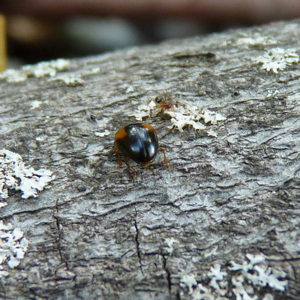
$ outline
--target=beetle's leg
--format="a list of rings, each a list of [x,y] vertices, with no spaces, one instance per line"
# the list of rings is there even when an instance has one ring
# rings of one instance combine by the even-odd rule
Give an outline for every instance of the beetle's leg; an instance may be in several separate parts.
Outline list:
[[[122,162],[119,154],[123,153],[115,146],[115,149],[114,147],[113,151],[115,154],[115,155],[118,165],[116,169],[117,169],[121,168],[122,164]]]
[[[120,169],[122,165],[122,162],[119,155],[116,153],[116,158],[118,165],[116,168],[116,169]]]
[[[125,159],[125,163],[127,166],[131,171],[134,178],[136,178],[136,171],[130,166],[128,162],[129,160],[130,159],[126,157]]]
[[[167,156],[166,155],[165,150],[161,147],[160,146],[158,150],[161,152],[163,152],[164,158],[164,164],[169,168],[173,167],[172,166],[168,164]]]

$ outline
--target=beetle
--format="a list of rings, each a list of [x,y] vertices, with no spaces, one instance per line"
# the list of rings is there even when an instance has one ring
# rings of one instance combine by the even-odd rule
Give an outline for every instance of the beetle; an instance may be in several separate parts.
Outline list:
[[[134,161],[139,164],[147,166],[151,164],[158,152],[163,152],[164,156],[164,163],[168,168],[172,168],[168,163],[167,157],[164,149],[159,146],[158,139],[156,133],[154,129],[150,124],[144,123],[134,123],[126,126],[117,131],[115,135],[114,150],[116,158],[118,165],[117,170],[122,166],[122,162],[120,156],[121,155],[125,156],[124,162],[131,171],[135,179],[136,177],[136,171],[130,166],[128,162],[130,159]]]

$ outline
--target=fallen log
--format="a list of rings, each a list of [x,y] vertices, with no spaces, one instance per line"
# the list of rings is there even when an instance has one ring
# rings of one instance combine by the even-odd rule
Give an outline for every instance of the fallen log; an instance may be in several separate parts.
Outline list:
[[[168,41],[159,45],[134,48],[82,59],[52,61],[5,72],[1,75],[0,90],[0,197],[1,201],[0,294],[3,299],[298,299],[300,292],[299,275],[300,230],[299,189],[300,177],[299,43],[300,21],[290,21],[189,39]],[[131,163],[137,174],[136,180],[125,166],[116,170],[117,164],[112,151],[115,131],[128,124],[138,122],[150,123],[157,131],[160,143],[166,151],[172,169],[167,169],[160,154],[152,165],[146,167]],[[170,107],[161,108],[155,100],[160,99],[172,102]]]

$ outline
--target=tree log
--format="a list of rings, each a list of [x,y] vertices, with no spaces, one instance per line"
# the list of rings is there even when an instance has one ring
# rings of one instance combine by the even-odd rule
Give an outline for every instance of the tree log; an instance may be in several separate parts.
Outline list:
[[[300,291],[300,209],[299,205],[300,163],[299,150],[300,142],[299,51],[300,21],[292,21],[181,40],[168,41],[159,45],[134,48],[97,56],[67,61],[55,61],[4,73],[0,85],[0,124],[1,148],[19,154],[28,168],[46,169],[52,172],[52,181],[43,192],[36,189],[37,197],[26,197],[21,187],[13,189],[5,182],[8,193],[0,212],[3,223],[19,230],[13,233],[18,244],[18,232],[23,232],[28,244],[24,258],[16,256],[20,263],[12,267],[12,256],[2,262],[3,277],[0,270],[0,298],[5,299],[278,299],[299,299]],[[166,151],[172,169],[165,168],[161,154],[152,165],[146,167],[131,163],[137,174],[136,180],[125,166],[117,170],[113,151],[114,133],[126,124],[133,123],[144,113],[143,122],[150,123],[157,129],[160,142]],[[152,98],[167,93],[185,105],[151,113],[142,111]],[[178,130],[170,115],[188,107],[193,108],[202,117]],[[224,116],[218,122],[204,117],[205,113]],[[0,165],[0,175],[7,176],[7,165]],[[0,250],[5,248],[8,238],[2,238]],[[176,121],[184,122],[184,116],[188,118],[189,111]],[[202,125],[202,129],[195,129],[195,124]],[[37,181],[43,175],[36,175]]]

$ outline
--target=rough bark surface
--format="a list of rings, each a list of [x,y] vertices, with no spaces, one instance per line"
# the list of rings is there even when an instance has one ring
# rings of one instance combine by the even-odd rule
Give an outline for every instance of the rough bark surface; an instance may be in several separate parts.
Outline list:
[[[9,272],[8,276],[1,278],[0,296],[5,299],[203,299],[194,293],[198,283],[215,293],[206,276],[217,263],[227,275],[228,281],[236,275],[230,270],[231,262],[243,263],[247,254],[262,255],[266,258],[266,266],[285,272],[288,285],[283,292],[268,286],[254,289],[249,295],[256,295],[261,299],[300,299],[300,206],[299,202],[300,166],[300,130],[299,63],[286,61],[286,66],[268,71],[263,57],[273,49],[294,50],[294,58],[299,53],[300,22],[294,21],[276,23],[256,28],[235,30],[221,34],[167,42],[160,45],[137,48],[72,61],[65,73],[82,76],[84,82],[71,86],[62,81],[51,81],[49,77],[36,78],[32,77],[21,83],[0,82],[0,146],[21,155],[26,163],[36,169],[45,168],[52,171],[56,177],[49,187],[36,198],[21,199],[21,193],[11,191],[5,207],[1,209],[1,220],[22,229],[29,242],[29,248],[20,265]],[[135,118],[128,116],[139,109],[137,105],[165,92],[181,100],[221,114],[227,119],[198,132],[191,128],[185,128],[183,132],[168,129],[171,123],[160,114],[144,119],[155,127],[173,168],[169,170],[163,165],[161,155],[156,163],[148,167],[133,165],[138,173],[135,181],[126,167],[116,170],[115,158],[111,152],[115,131],[126,124],[136,122]],[[235,286],[229,283],[224,299],[238,299],[233,291]],[[183,275],[193,275],[196,281],[189,286],[182,281]],[[106,130],[111,133],[102,137],[96,135]],[[89,73],[90,69],[100,67],[99,72]],[[33,100],[41,102],[38,106],[32,107]]]

